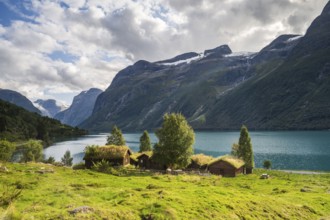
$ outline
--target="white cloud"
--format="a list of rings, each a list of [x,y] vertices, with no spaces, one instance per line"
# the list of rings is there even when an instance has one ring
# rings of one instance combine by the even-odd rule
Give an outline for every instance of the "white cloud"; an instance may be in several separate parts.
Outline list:
[[[142,59],[153,61],[169,58],[180,53],[191,51],[198,52],[224,44],[229,44],[233,51],[258,51],[280,34],[289,33],[303,34],[311,22],[321,11],[328,0],[248,0],[226,0],[222,1],[206,0],[182,0],[178,1],[160,0],[130,0],[112,1],[90,0],[38,1],[25,1],[21,3],[32,13],[26,15],[16,7],[5,0],[1,0],[12,11],[27,21],[12,21],[11,26],[0,26],[0,87],[16,90],[33,99],[40,98],[58,98],[63,99],[64,95],[69,95],[71,100],[73,95],[92,87],[106,89],[118,71],[135,61]],[[60,51],[75,58],[70,62],[59,59],[52,59],[48,56],[56,51]]]

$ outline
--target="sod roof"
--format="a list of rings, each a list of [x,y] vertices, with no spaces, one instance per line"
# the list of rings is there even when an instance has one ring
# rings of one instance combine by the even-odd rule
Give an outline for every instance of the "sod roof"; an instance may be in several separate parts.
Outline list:
[[[137,158],[137,159],[143,155],[145,155],[149,157],[149,158],[153,155],[153,151],[147,151],[140,153],[140,154]]]
[[[207,164],[213,160],[215,159],[211,156],[206,155],[202,154],[195,154],[197,155],[192,155],[191,158],[191,160],[195,162],[197,164],[201,166]]]
[[[226,162],[234,167],[238,169],[239,168],[245,165],[245,162],[242,160],[238,158],[234,157],[230,155],[225,155],[220,157],[219,157],[215,159],[210,162],[209,162],[208,166],[212,166],[211,165],[216,163],[220,161],[222,161]]]
[[[89,149],[85,152],[85,156],[84,159],[119,159],[124,158],[124,157],[127,153],[130,155],[132,154],[131,150],[126,146],[119,146],[111,145],[107,145],[105,146],[100,146],[102,147],[96,146],[94,147]]]

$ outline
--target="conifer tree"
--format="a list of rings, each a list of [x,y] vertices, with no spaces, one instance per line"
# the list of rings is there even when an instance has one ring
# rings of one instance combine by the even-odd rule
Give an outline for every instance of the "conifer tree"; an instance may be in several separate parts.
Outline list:
[[[71,154],[69,150],[67,150],[64,155],[61,159],[61,162],[66,166],[72,166],[73,157],[72,159]]]
[[[114,145],[121,146],[126,145],[126,142],[120,129],[116,126],[114,126],[112,130],[110,135],[108,135],[107,140],[106,146],[107,145]]]
[[[251,140],[247,127],[244,124],[241,128],[239,141],[238,146],[237,156],[243,159],[245,163],[246,171],[246,173],[252,173],[252,169],[254,168],[254,157]]]
[[[170,168],[185,168],[189,164],[191,156],[193,152],[193,146],[195,139],[195,135],[193,130],[186,120],[182,114],[165,114],[163,123],[161,128],[156,132],[156,136],[158,137],[159,141],[154,147],[154,151],[153,156],[156,162]]]
[[[150,138],[148,132],[148,131],[145,130],[140,138],[140,148],[139,152],[150,151],[151,151],[151,147],[152,149],[151,144]]]

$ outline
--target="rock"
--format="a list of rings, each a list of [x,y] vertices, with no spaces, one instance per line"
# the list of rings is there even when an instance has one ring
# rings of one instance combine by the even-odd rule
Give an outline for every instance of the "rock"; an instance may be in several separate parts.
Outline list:
[[[34,172],[42,174],[49,173],[54,173],[54,170],[52,169],[46,169],[43,167],[39,170]]]
[[[311,192],[311,190],[306,188],[302,188],[301,190],[300,188],[300,192]]]
[[[260,179],[268,179],[269,177],[269,175],[267,174],[262,174],[260,177]]]
[[[81,206],[76,208],[72,210],[67,211],[70,213],[68,214],[74,215],[78,213],[88,213],[94,211],[94,209],[88,206]]]

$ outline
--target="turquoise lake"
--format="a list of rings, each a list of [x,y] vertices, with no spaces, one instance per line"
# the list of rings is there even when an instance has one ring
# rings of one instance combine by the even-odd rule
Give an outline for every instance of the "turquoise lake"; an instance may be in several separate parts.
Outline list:
[[[330,131],[262,131],[260,132],[250,132],[255,158],[256,167],[262,167],[263,160],[271,160],[273,169],[292,170],[311,170],[330,171]],[[238,141],[239,135],[239,131],[235,132],[195,132],[196,140],[194,147],[195,153],[202,153],[216,157],[230,153],[232,144]],[[107,134],[99,134],[95,135],[90,135],[66,141],[56,143],[44,150],[45,157],[53,156],[59,162],[66,150],[70,150],[74,158],[74,164],[82,161],[84,148],[88,145],[105,145]],[[142,133],[125,133],[124,136],[128,146],[134,151],[138,151],[139,145],[139,139]],[[156,137],[152,132],[150,136],[153,143],[158,142]]]

